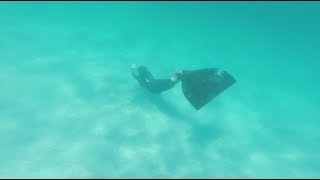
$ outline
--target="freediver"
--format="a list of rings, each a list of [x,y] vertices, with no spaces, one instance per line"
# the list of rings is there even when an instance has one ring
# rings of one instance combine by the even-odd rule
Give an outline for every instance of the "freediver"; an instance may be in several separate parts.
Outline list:
[[[134,63],[131,67],[131,72],[133,76],[139,83],[139,84],[150,92],[155,94],[159,94],[172,88],[179,82],[181,81],[182,92],[186,98],[192,105],[195,109],[199,110],[214,98],[235,83],[236,81],[232,75],[225,71],[221,69],[217,68],[208,68],[190,71],[191,70],[180,70],[179,72],[175,73],[169,78],[158,79],[154,78],[153,74],[144,66],[139,66]]]
[[[134,78],[138,81],[141,86],[145,88],[150,92],[156,94],[158,94],[162,92],[170,89],[174,87],[180,80],[182,77],[183,73],[182,69],[180,72],[173,74],[174,75],[169,78],[163,79],[155,79],[151,72],[144,66],[139,66],[135,64],[133,64],[132,67],[132,74]]]

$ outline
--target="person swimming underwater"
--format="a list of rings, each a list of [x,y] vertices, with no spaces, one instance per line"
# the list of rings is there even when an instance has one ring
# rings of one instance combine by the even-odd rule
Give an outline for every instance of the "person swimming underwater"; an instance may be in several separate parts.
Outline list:
[[[148,69],[144,66],[139,66],[135,64],[133,64],[132,67],[132,74],[134,78],[138,81],[141,86],[145,88],[150,92],[156,94],[158,94],[164,91],[168,90],[172,88],[179,82],[182,77],[183,73],[183,71],[178,72],[180,73],[175,73],[174,75],[169,78],[163,79],[155,79],[154,77]]]
[[[143,87],[153,94],[159,94],[163,92],[173,88],[177,83],[181,81],[182,92],[186,98],[192,105],[195,109],[199,110],[214,98],[224,91],[236,82],[233,76],[227,72],[221,69],[217,68],[209,68],[194,70],[181,70],[177,73],[174,73],[170,78],[158,79],[154,78],[153,74],[144,66],[139,66],[134,63],[131,67],[131,71],[133,76],[139,83]]]

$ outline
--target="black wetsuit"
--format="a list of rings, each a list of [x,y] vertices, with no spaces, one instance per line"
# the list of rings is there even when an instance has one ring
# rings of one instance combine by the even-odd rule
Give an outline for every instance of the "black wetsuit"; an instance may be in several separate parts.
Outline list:
[[[178,81],[171,81],[170,78],[166,79],[155,79],[151,73],[149,72],[145,66],[140,66],[136,69],[138,72],[138,74],[135,74],[132,70],[132,74],[134,78],[138,81],[141,86],[145,88],[152,93],[156,93],[157,94],[170,89],[174,87]]]
[[[236,79],[230,74],[226,71],[218,68],[207,68],[195,70],[181,70],[177,73],[173,74],[172,78],[164,79],[155,79],[152,74],[148,71],[146,67],[142,66],[136,67],[134,64],[132,67],[132,74],[142,87],[146,88],[149,92],[158,94],[164,91],[168,90],[172,88],[180,81],[183,94],[196,110],[199,110],[217,96],[223,92],[235,83]]]

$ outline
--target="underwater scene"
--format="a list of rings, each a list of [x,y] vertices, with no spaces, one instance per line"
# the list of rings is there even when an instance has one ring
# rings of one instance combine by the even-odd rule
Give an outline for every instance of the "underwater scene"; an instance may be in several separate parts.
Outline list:
[[[118,2],[82,2],[78,1],[44,2],[0,2],[0,178],[320,178],[320,69],[320,2],[217,2],[213,1],[157,2],[128,1]]]

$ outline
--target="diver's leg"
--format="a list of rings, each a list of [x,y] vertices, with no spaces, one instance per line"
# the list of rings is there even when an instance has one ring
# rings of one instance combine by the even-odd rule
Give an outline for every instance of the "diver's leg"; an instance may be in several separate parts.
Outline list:
[[[174,87],[178,81],[173,81],[170,79],[156,79],[154,80],[149,82],[148,84],[149,85],[144,88],[148,89],[151,93],[160,93],[164,91],[168,90]]]
[[[132,66],[132,74],[142,87],[146,88],[146,89],[152,93],[160,93],[164,91],[168,90],[174,87],[175,85],[179,80],[176,75],[176,74],[169,79],[154,79],[154,78],[150,71],[144,66],[138,66],[134,64]]]

